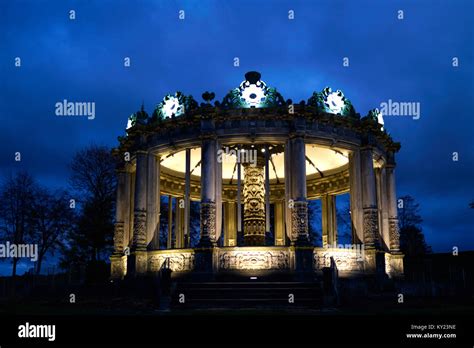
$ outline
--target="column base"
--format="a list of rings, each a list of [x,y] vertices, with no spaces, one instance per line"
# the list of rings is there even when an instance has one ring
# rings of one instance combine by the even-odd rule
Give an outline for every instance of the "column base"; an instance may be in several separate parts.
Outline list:
[[[118,254],[110,256],[111,266],[111,271],[110,278],[113,280],[122,280],[125,276],[127,272],[127,255]]]
[[[264,246],[265,244],[265,235],[244,235],[244,240],[245,246]]]
[[[148,269],[148,258],[147,251],[145,250],[135,250],[128,258],[127,267],[129,270],[128,274],[132,276],[141,276],[146,274]]]
[[[197,248],[212,248],[217,246],[217,243],[212,241],[209,237],[210,236],[203,236],[205,237],[201,237],[197,245]]]
[[[214,269],[213,264],[214,266],[214,248],[204,248],[202,249],[196,249],[195,254],[195,270],[199,272],[210,273],[212,273]]]
[[[304,234],[306,235],[299,235],[295,241],[294,240],[294,245],[298,247],[310,247],[311,245],[308,235]]]
[[[385,277],[386,267],[386,262],[385,257],[386,253],[382,251],[375,249],[372,248],[364,250],[364,258],[365,256],[364,265],[364,270],[366,274],[371,275],[377,275],[381,277]]]
[[[391,278],[402,278],[404,275],[404,266],[403,261],[404,255],[401,253],[390,253],[392,254],[387,253],[386,255],[385,253],[385,268],[387,275]]]
[[[313,270],[313,255],[314,247],[304,246],[296,246],[294,249],[294,254],[295,260],[294,269],[298,272],[312,272]]]

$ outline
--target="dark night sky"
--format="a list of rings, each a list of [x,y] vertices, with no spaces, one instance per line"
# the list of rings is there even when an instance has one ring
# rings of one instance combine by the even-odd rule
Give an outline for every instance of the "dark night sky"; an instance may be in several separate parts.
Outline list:
[[[276,87],[284,97],[299,101],[327,86],[343,90],[361,116],[384,101],[421,102],[421,116],[418,121],[408,117],[385,117],[386,128],[403,146],[397,158],[397,195],[410,194],[420,203],[425,236],[435,251],[449,251],[454,244],[462,250],[474,249],[474,209],[469,209],[469,202],[474,200],[474,156],[472,103],[474,99],[473,48],[474,1],[437,1],[197,1],[13,1],[0,0],[0,118],[2,126],[0,161],[0,175],[7,175],[20,168],[28,169],[41,183],[54,187],[67,185],[69,161],[74,152],[91,143],[115,146],[117,136],[122,135],[129,115],[138,109],[143,101],[149,114],[165,94],[179,90],[200,100],[201,92],[213,90],[220,101],[229,89],[238,86],[247,70],[259,70],[266,84]],[[65,99],[72,101],[92,101],[96,103],[96,117],[93,121],[83,117],[56,117],[54,104]],[[123,67],[123,57],[131,57],[131,68]],[[350,57],[350,67],[342,67],[342,57]],[[22,152],[22,162],[14,162],[15,151]],[[14,57],[21,57],[21,69],[14,66]],[[452,57],[459,57],[459,68],[452,67]],[[288,20],[288,10],[295,10],[295,20]],[[240,67],[233,67],[233,57],[240,57]],[[76,20],[69,20],[70,9],[76,10]],[[451,154],[459,151],[459,162],[453,162]],[[399,9],[404,11],[404,20],[396,19]],[[185,20],[178,20],[178,12],[185,10]]]

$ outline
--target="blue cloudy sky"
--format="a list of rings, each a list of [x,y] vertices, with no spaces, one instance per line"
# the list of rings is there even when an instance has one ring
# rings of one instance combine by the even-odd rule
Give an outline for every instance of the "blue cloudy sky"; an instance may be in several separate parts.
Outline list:
[[[437,251],[449,251],[454,244],[462,250],[474,249],[474,210],[467,205],[474,199],[473,86],[474,20],[474,2],[469,0],[367,1],[330,0],[298,1],[206,1],[160,0],[146,1],[0,1],[0,119],[2,126],[0,161],[0,175],[6,175],[20,168],[28,169],[41,183],[52,186],[66,186],[69,173],[67,164],[74,152],[91,143],[115,146],[117,136],[123,134],[128,116],[139,108],[143,101],[149,114],[165,94],[179,90],[198,99],[205,90],[214,91],[219,99],[241,82],[246,71],[257,70],[262,73],[262,79],[279,90],[284,97],[299,101],[327,86],[343,90],[361,115],[389,100],[421,103],[421,117],[417,120],[407,117],[386,117],[386,127],[402,147],[397,159],[397,177],[398,195],[410,194],[420,203],[424,230],[428,243]],[[96,102],[96,119],[55,116],[55,103],[63,100]],[[18,150],[22,155],[22,162],[14,162],[14,154]],[[131,57],[131,67],[124,68],[124,57]],[[69,20],[69,10],[76,11],[76,20]],[[459,67],[452,67],[453,56],[459,58]],[[453,163],[452,152],[459,152],[459,160]],[[343,57],[349,57],[349,67],[343,67]],[[289,10],[294,10],[294,20],[287,19]],[[178,19],[179,10],[184,10],[185,20]],[[15,57],[21,58],[21,67],[15,67]],[[233,66],[235,56],[240,59],[240,67]],[[399,9],[403,11],[403,20],[397,19]]]

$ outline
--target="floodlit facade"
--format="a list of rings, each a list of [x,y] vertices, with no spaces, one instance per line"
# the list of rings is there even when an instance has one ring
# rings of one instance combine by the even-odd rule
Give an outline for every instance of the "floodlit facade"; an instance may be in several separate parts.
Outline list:
[[[117,279],[157,272],[167,259],[173,272],[225,272],[253,270],[277,272],[320,272],[333,258],[341,274],[364,275],[384,272],[392,278],[403,274],[403,256],[400,252],[395,183],[395,154],[400,148],[383,127],[382,115],[375,109],[362,119],[341,91],[328,88],[312,95],[308,101],[296,104],[283,98],[274,88],[268,87],[257,72],[249,72],[242,83],[226,95],[222,102],[210,103],[215,94],[206,92],[200,105],[194,99],[179,92],[165,97],[150,117],[143,109],[130,117],[125,136],[119,138],[121,143],[114,151],[119,160],[114,250],[111,260],[112,277]],[[352,233],[352,245],[338,245],[335,196],[349,192]],[[322,248],[310,245],[308,231],[308,200],[320,199],[322,210]],[[200,229],[199,244],[190,247],[190,213],[191,201],[200,202]],[[163,195],[169,199],[167,246],[160,245],[160,199]]]

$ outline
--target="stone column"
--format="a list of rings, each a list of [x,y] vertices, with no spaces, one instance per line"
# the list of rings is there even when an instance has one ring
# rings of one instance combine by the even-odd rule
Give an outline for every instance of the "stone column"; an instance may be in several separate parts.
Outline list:
[[[220,141],[216,141],[216,153],[215,151],[216,161],[215,166],[216,166],[215,189],[215,195],[216,217],[216,224],[215,222],[216,234],[215,239],[216,243],[219,241],[222,233],[222,215],[223,217],[222,210],[222,160],[218,161],[217,158],[217,151],[221,149]]]
[[[390,246],[388,213],[387,200],[387,194],[386,171],[385,167],[375,169],[376,186],[377,194],[377,201],[379,228],[379,233],[380,245],[383,250],[389,250]]]
[[[386,175],[387,205],[389,228],[389,241],[390,253],[385,253],[386,268],[387,272],[390,277],[399,277],[403,276],[404,270],[403,255],[400,251],[400,237],[398,220],[397,203],[395,180],[395,162],[394,153],[389,150],[387,154]]]
[[[237,240],[242,234],[242,192],[241,171],[241,162],[237,163]],[[239,147],[239,151],[241,150]]]
[[[128,199],[130,209],[129,210],[129,223],[127,233],[128,231],[128,244],[131,250],[133,243],[134,218],[135,202],[135,189],[136,175],[136,171],[131,171],[130,174],[130,191],[128,196],[129,200]],[[135,168],[136,170],[136,165]]]
[[[293,209],[291,210],[292,232],[292,244],[306,245],[309,241],[308,234],[308,219],[306,193],[306,165],[305,144],[302,136],[296,136],[291,139],[291,151],[290,166],[292,169],[291,183],[292,189],[291,195],[293,200]]]
[[[363,227],[363,220],[362,197],[361,165],[360,150],[355,150],[349,154],[349,170],[350,192],[350,206],[351,214],[352,236],[352,244],[362,244],[364,240]]]
[[[274,244],[277,246],[284,246],[285,244],[285,231],[284,224],[285,220],[284,213],[284,207],[285,201],[283,200],[279,200],[281,201],[276,201],[274,204],[274,228],[275,240]]]
[[[396,192],[395,177],[395,167],[394,154],[389,153],[389,157],[388,162],[386,166],[387,200],[387,209],[389,225],[389,248],[392,253],[396,253],[400,252],[400,237],[398,221],[397,202]]]
[[[289,208],[292,195],[292,173],[290,157],[291,157],[291,141],[288,139],[286,142],[284,152],[284,171],[285,193],[285,201],[284,205],[285,223],[285,227],[286,235],[291,242],[297,237],[293,237],[292,232],[291,213],[291,209]]]
[[[336,209],[336,205],[335,196],[326,194],[321,197],[322,215],[322,227],[323,247],[335,247],[337,244],[337,228]]]
[[[124,223],[128,205],[127,202],[127,197],[125,196],[127,181],[127,173],[123,170],[119,170],[117,173],[117,179],[116,202],[116,208],[114,230],[114,255],[123,255],[124,249],[126,243],[125,238]]]
[[[159,159],[152,153],[148,153],[147,198],[147,212],[146,227],[147,233],[146,244],[150,250],[159,250],[159,226],[160,204],[160,164]]]
[[[361,150],[361,164],[362,182],[363,220],[364,242],[366,249],[374,249],[378,247],[378,218],[375,175],[373,165],[372,149],[365,149]]]
[[[184,223],[183,221],[184,227],[184,238],[185,238],[183,247],[190,247],[190,185],[191,173],[190,175],[191,169],[191,149],[186,149],[186,153],[185,176],[185,182],[184,205]]]
[[[265,200],[265,231],[266,233],[270,233],[270,168],[269,164],[270,156],[268,148],[268,146],[265,146]]]
[[[265,192],[264,169],[264,161],[261,155],[257,154],[257,161],[256,165],[247,163],[243,165],[244,167],[244,186],[243,190],[244,202],[244,237],[245,245],[252,246],[265,245]]]
[[[379,262],[384,259],[379,256],[384,256],[376,252],[379,248],[378,216],[375,175],[374,171],[372,149],[368,148],[361,149],[361,171],[363,219],[364,242],[365,272],[372,273],[385,271],[385,266]]]
[[[183,198],[176,198],[175,211],[175,237],[176,239],[175,248],[184,248],[184,228],[183,224],[184,220],[184,208],[182,205],[183,201],[184,202]]]
[[[200,218],[201,222],[201,233],[199,245],[202,247],[208,247],[215,246],[217,241],[216,224],[216,185],[217,163],[217,151],[216,140],[211,138],[207,138],[202,141],[201,158],[201,214]]]
[[[135,275],[141,275],[146,273],[147,269],[147,254],[146,250],[147,246],[147,233],[146,229],[147,211],[147,176],[148,172],[147,168],[148,158],[146,151],[137,151],[136,156],[136,171],[135,186],[134,209],[133,239],[131,261],[129,264]]]
[[[167,245],[167,249],[172,249],[173,247],[173,211],[172,207],[173,199],[171,195],[169,195],[168,198],[168,226]]]
[[[237,245],[237,204],[234,202],[225,202],[224,205],[224,246],[232,247]]]
[[[130,165],[127,165],[126,168],[125,191],[124,192],[124,215],[125,213],[124,220],[124,246],[130,248],[131,246],[131,234],[130,229],[131,231],[132,215],[133,215],[132,210],[131,196],[132,194],[132,175]]]
[[[126,257],[124,254],[124,249],[128,244],[128,234],[125,233],[125,222],[128,218],[129,214],[129,197],[127,197],[127,192],[129,192],[130,178],[130,174],[124,170],[117,170],[117,183],[116,206],[116,210],[114,230],[114,251],[111,257],[111,277],[114,279],[120,279],[124,277],[126,272]]]

